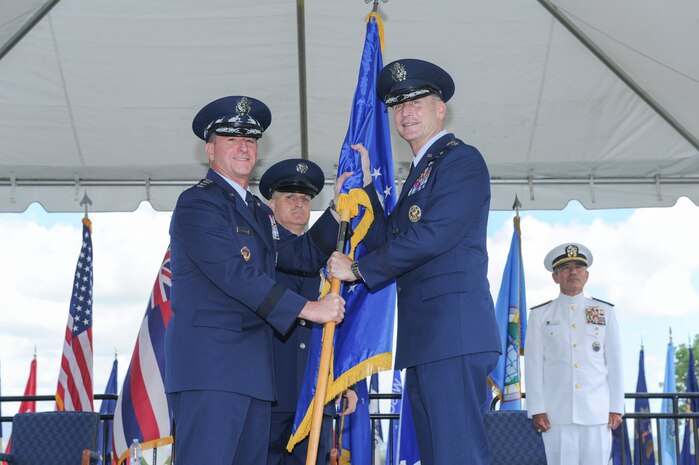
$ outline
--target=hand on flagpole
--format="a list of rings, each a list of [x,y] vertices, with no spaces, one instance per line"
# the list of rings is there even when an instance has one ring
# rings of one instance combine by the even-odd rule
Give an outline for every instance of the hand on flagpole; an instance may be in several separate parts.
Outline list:
[[[333,252],[327,263],[327,267],[328,279],[336,278],[342,281],[352,282],[356,280],[356,278],[351,268],[353,261],[348,256],[338,252]]]
[[[372,183],[372,179],[369,154],[366,148],[360,143],[349,146],[355,151],[359,152],[361,158],[361,162],[363,177],[363,186],[366,187]]]
[[[341,192],[342,187],[345,180],[349,178],[354,172],[344,172],[337,178],[335,183],[334,190],[334,196],[333,201],[331,207],[331,212],[334,218],[340,223],[340,216],[337,207],[339,204],[339,199]]]
[[[346,403],[344,403],[344,408],[340,415],[342,416],[349,415],[355,412],[358,401],[358,397],[356,393],[353,389],[346,389],[343,393],[336,398],[335,403],[336,405],[340,405],[343,398],[346,399]]]
[[[346,301],[338,294],[333,294],[329,293],[318,301],[308,301],[300,313],[298,317],[322,324],[330,322],[340,323],[344,317],[345,309],[344,305]]]

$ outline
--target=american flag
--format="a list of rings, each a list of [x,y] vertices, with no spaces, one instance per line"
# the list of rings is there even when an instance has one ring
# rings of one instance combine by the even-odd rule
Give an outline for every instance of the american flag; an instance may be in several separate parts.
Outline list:
[[[92,348],[93,270],[93,256],[91,236],[91,221],[87,218],[82,218],[83,225],[82,244],[76,268],[66,332],[56,395],[56,402],[57,410],[76,411],[93,411],[93,389],[92,378],[93,356]]]
[[[158,447],[172,443],[170,432],[170,414],[164,387],[164,373],[165,367],[164,348],[165,332],[171,316],[170,295],[171,282],[170,259],[170,252],[168,248],[158,274],[139,332],[128,370],[117,403],[114,418],[113,447],[115,463],[121,463],[128,457],[130,445],[133,439],[138,439],[143,449]]]

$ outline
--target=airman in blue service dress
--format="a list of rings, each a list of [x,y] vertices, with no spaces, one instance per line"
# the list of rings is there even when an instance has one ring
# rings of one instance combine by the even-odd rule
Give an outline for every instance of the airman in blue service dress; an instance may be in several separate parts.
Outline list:
[[[556,299],[532,308],[529,316],[525,357],[526,402],[528,414],[537,430],[542,433],[548,465],[608,465],[612,446],[611,430],[619,426],[624,409],[623,372],[620,333],[613,304],[585,296],[583,290],[588,278],[587,268],[592,264],[593,258],[589,248],[577,243],[565,243],[554,248],[545,256],[544,265],[560,288],[560,294]]]
[[[280,387],[277,398],[272,404],[272,416],[267,465],[280,465],[305,464],[307,453],[308,439],[297,444],[291,453],[286,451],[286,446],[292,433],[298,399],[302,389],[307,362],[313,323],[304,319],[298,319],[285,335],[275,331],[273,340],[274,354],[274,370],[276,382]],[[275,193],[303,194],[308,199],[312,199],[322,190],[324,183],[324,174],[318,165],[306,159],[289,159],[277,163],[268,169],[260,179],[260,193],[269,201]],[[275,280],[309,300],[316,300],[320,292],[321,278],[319,271],[311,272],[298,272],[277,269]],[[332,428],[332,416],[335,412],[334,404],[330,403],[326,408],[322,426],[317,457],[318,465],[326,464]],[[303,228],[299,231],[297,227],[305,228],[310,212],[310,205],[303,207],[303,225],[283,223],[291,214],[279,210],[283,208],[294,208],[280,200],[270,203],[280,225],[301,235]]]
[[[310,308],[323,310],[312,314],[315,320],[341,320],[344,309],[336,306],[337,301],[311,302],[274,280],[276,264],[309,272],[319,269],[333,249],[338,222],[326,211],[307,234],[298,238],[277,225],[271,210],[245,189],[257,156],[257,140],[270,123],[272,115],[263,103],[251,97],[223,97],[207,105],[194,117],[193,128],[196,135],[207,142],[206,148],[212,167],[201,181],[181,194],[174,210],[170,228],[172,271],[171,297],[173,314],[167,329],[165,341],[166,368],[165,384],[175,426],[175,458],[178,465],[221,465],[266,463],[272,402],[280,386],[275,386],[273,363],[273,330],[285,335],[301,314],[306,315]]]
[[[398,292],[398,327],[395,369],[406,368],[406,386],[414,417],[421,463],[425,465],[460,464],[478,465],[489,464],[488,448],[483,424],[487,390],[486,377],[495,365],[501,347],[487,275],[486,232],[490,198],[489,174],[483,158],[478,150],[443,130],[446,102],[454,94],[454,83],[450,76],[438,66],[421,60],[403,59],[389,64],[380,72],[377,83],[378,94],[394,111],[394,120],[399,133],[411,146],[414,156],[413,165],[395,206],[388,219],[379,213],[364,241],[370,253],[350,265],[354,279],[362,279],[373,290],[395,278]],[[334,254],[330,262],[332,275],[347,279],[347,261]],[[365,188],[376,210],[381,211],[379,199],[370,183]],[[343,267],[339,276],[336,266]]]

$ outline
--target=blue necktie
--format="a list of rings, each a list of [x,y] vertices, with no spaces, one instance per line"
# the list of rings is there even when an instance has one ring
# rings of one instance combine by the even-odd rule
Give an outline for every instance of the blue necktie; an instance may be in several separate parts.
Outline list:
[[[248,207],[254,218],[256,219],[256,202],[254,197],[250,191],[246,191],[246,200],[245,198]]]

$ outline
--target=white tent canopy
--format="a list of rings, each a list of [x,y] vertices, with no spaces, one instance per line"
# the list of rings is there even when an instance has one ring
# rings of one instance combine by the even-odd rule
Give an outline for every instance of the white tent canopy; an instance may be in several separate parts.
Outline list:
[[[0,10],[0,211],[23,211],[34,200],[50,211],[79,211],[84,191],[92,200],[91,211],[130,211],[147,199],[157,209],[173,209],[177,194],[203,176],[206,166],[202,142],[191,133],[191,118],[202,105],[223,95],[246,94],[262,100],[272,108],[273,123],[261,141],[256,178],[272,164],[285,158],[303,155],[320,164],[329,180],[333,180],[340,146],[346,132],[365,31],[364,20],[371,7],[360,0],[161,1],[45,0],[4,0]],[[575,198],[588,208],[667,206],[683,195],[699,203],[699,4],[693,0],[618,0],[460,1],[389,0],[378,7],[385,24],[384,62],[406,57],[429,59],[448,70],[456,82],[456,94],[448,105],[447,129],[484,152],[492,176],[493,209],[510,209],[516,193],[526,209],[559,209]],[[406,143],[392,133],[397,178],[405,177],[410,156]],[[328,202],[330,189],[326,189],[315,207]]]

